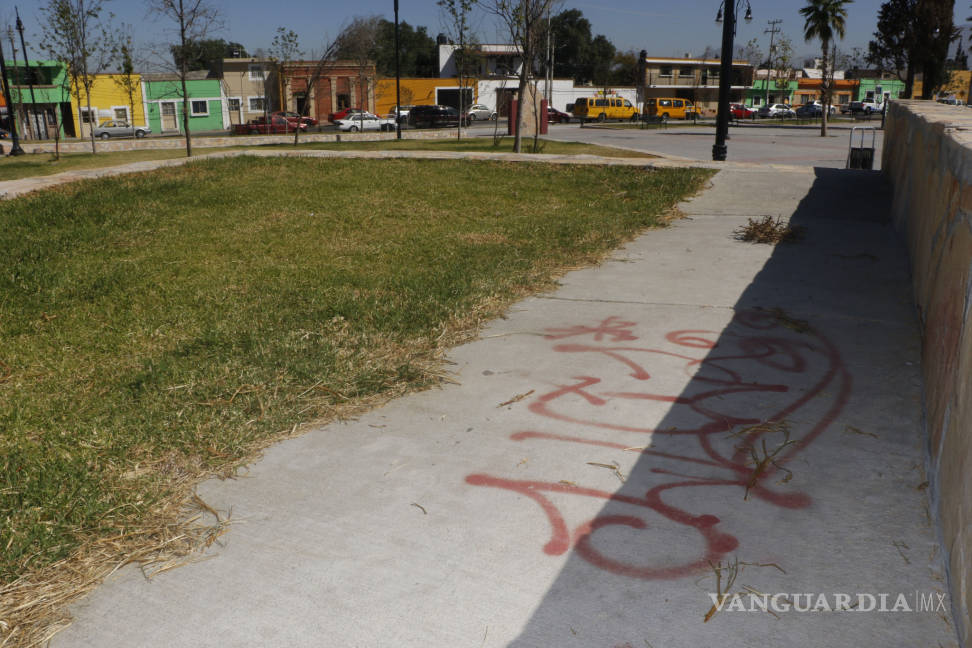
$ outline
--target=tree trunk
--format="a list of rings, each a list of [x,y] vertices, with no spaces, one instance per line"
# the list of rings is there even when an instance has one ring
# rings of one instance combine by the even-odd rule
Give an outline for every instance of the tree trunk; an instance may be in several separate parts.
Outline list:
[[[182,64],[181,84],[183,99],[182,103],[183,111],[183,124],[185,136],[187,157],[191,157],[192,153],[191,137],[189,121],[189,115],[187,91],[185,63]]]
[[[181,47],[180,68],[180,78],[182,94],[183,118],[183,123],[186,145],[186,151],[187,157],[191,157],[192,153],[191,137],[189,121],[189,115],[186,77],[188,73],[187,67],[186,54],[187,38],[185,20],[185,12],[182,0],[179,0],[180,40]]]
[[[822,114],[821,119],[821,137],[827,137],[827,131],[828,115],[829,109],[830,81],[828,78],[828,56],[829,42],[826,40],[823,41],[822,81],[821,90],[822,95],[821,98]]]
[[[85,83],[86,91],[86,103],[89,119],[89,136],[91,143],[92,153],[96,153],[95,139],[94,134],[94,125],[97,121],[96,116],[92,116],[90,101],[90,89],[89,84]],[[96,118],[92,121],[92,117]]]

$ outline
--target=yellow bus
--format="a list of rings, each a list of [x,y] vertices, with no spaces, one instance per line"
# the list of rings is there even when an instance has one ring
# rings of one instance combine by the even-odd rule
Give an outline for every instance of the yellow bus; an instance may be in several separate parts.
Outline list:
[[[639,117],[638,109],[626,99],[610,96],[598,97],[584,97],[576,99],[572,111],[573,115],[583,123],[589,120],[594,120],[601,122],[608,120],[624,120],[637,121]]]

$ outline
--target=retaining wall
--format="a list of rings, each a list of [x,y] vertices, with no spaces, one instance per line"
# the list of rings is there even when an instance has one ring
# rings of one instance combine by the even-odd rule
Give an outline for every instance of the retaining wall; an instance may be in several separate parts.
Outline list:
[[[293,143],[294,136],[290,135],[192,135],[192,148],[209,148]],[[96,151],[119,151],[165,149],[181,149],[185,147],[185,137],[150,137],[140,139],[120,139],[96,140]],[[397,134],[393,132],[353,133],[330,132],[326,133],[302,133],[299,138],[301,143],[318,142],[332,142],[371,141],[395,139]],[[450,129],[422,130],[402,130],[402,139],[440,139],[457,138],[456,130]],[[91,153],[91,144],[89,140],[71,139],[60,143],[60,152],[65,153]],[[26,153],[50,153],[56,149],[53,141],[38,142],[27,140],[21,140],[20,145]],[[5,152],[9,152],[10,139],[0,140]],[[505,135],[505,129],[501,129],[500,133]],[[464,128],[463,135],[469,136]]]
[[[882,167],[893,183],[893,215],[895,224],[906,237],[911,259],[915,297],[921,323],[925,419],[930,441],[930,466],[933,500],[940,516],[945,548],[948,553],[949,577],[955,618],[963,645],[971,645],[972,612],[972,108],[912,100],[892,102],[887,116]]]

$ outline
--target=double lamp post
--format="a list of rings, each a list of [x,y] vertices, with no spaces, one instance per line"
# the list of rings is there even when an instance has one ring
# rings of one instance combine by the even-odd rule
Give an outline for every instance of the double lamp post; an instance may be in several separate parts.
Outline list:
[[[716,19],[716,23],[723,22],[722,46],[720,64],[720,77],[716,126],[716,139],[712,149],[712,159],[716,161],[725,161],[727,157],[727,149],[728,129],[730,118],[729,103],[732,69],[732,59],[737,19],[737,8],[735,0],[724,0]],[[746,0],[746,12],[743,19],[748,23],[752,21],[751,7],[748,0]]]

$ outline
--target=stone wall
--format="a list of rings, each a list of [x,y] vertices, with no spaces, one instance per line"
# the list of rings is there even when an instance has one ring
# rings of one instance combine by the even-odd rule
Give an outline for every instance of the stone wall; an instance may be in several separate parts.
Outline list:
[[[972,645],[972,496],[972,108],[912,100],[892,102],[887,118],[882,168],[894,184],[893,209],[894,222],[906,237],[911,259],[914,289],[922,332],[922,358],[925,393],[925,419],[930,442],[932,497],[938,508],[949,565],[949,579],[958,631],[964,645]]]
[[[294,136],[290,135],[193,135],[192,142],[193,148],[203,148],[257,146],[271,144],[287,144],[293,142]],[[185,147],[185,140],[182,136],[166,137],[150,137],[142,139],[122,139],[96,140],[96,151],[118,151],[164,149],[181,149]],[[342,142],[387,140],[396,138],[396,132],[346,133],[333,131],[325,133],[302,133],[299,139],[301,143],[318,142]],[[455,129],[419,130],[402,130],[402,139],[438,139],[457,138]],[[65,153],[91,153],[91,141],[72,139],[60,143],[60,152]],[[55,151],[54,141],[35,142],[28,140],[20,140],[21,147],[28,153],[49,153]],[[8,153],[10,140],[5,139],[0,144]]]

